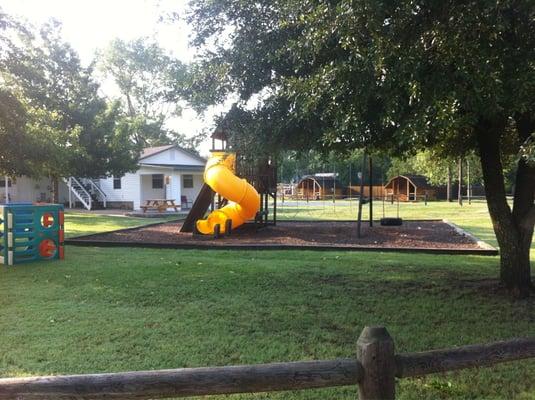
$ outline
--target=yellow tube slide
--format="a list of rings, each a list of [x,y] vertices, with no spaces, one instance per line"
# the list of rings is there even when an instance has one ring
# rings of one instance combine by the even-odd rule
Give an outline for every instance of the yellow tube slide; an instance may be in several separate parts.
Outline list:
[[[236,228],[244,223],[248,220],[254,218],[260,207],[260,196],[253,186],[248,183],[245,179],[241,179],[234,174],[235,167],[235,155],[231,153],[219,152],[214,152],[206,164],[204,175],[204,181],[217,193],[229,200],[229,204],[222,208],[214,211],[204,220],[198,220],[196,224],[197,230],[203,234],[213,234],[216,225],[220,224],[220,232],[224,234],[226,227],[226,220],[232,219],[232,228]]]

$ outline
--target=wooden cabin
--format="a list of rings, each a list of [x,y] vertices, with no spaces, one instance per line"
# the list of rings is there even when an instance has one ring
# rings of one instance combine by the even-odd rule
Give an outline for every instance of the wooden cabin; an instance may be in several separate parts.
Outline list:
[[[375,199],[382,199],[385,193],[384,186],[380,185],[372,185],[372,197]],[[347,193],[349,197],[358,197],[360,194],[360,185],[353,185],[347,187]],[[363,196],[369,199],[370,195],[370,189],[369,185],[363,185]]]
[[[399,175],[392,178],[385,186],[385,196],[393,196],[401,201],[414,201],[423,200],[427,195],[427,200],[435,200],[437,197],[437,188],[430,185],[428,182],[426,177],[421,175]]]
[[[315,175],[308,175],[301,178],[297,185],[297,193],[299,198],[313,200],[317,200],[337,198],[343,198],[346,193],[346,187],[332,174],[317,174]]]

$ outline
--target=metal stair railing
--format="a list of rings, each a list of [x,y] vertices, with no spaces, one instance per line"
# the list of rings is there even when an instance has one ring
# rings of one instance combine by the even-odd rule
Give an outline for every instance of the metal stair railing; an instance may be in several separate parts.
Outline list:
[[[82,204],[87,210],[92,210],[92,199],[91,195],[84,187],[79,180],[74,177],[70,177],[68,178],[63,178],[63,180],[66,184],[68,188],[70,193],[74,194],[75,196]],[[69,196],[69,207],[72,208],[72,203],[71,196]]]
[[[97,197],[102,203],[104,208],[106,208],[107,204],[107,196],[105,192],[100,188],[100,186],[95,183],[94,179],[85,179],[84,182],[87,182],[91,189],[91,192],[96,193]]]

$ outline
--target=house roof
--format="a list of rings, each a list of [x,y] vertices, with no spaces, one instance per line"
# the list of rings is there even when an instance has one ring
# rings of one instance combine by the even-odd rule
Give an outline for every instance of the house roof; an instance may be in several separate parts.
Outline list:
[[[155,155],[172,148],[176,146],[174,145],[167,145],[163,146],[149,147],[143,149],[141,154],[140,156],[140,160]]]
[[[143,163],[144,168],[145,167],[151,167],[164,168],[183,171],[204,171],[204,166],[200,165],[196,165],[174,164],[169,164],[147,163]]]
[[[389,187],[394,180],[400,178],[406,179],[410,182],[415,186],[422,189],[428,189],[432,188],[432,187],[428,182],[426,177],[422,175],[411,174],[407,174],[405,175],[399,175],[394,177],[389,180],[385,187]]]
[[[204,163],[206,163],[206,159],[189,150],[183,148],[174,144],[170,144],[172,145],[168,145],[152,147],[144,148],[140,156],[139,161],[163,152],[168,150],[174,148],[187,154]]]

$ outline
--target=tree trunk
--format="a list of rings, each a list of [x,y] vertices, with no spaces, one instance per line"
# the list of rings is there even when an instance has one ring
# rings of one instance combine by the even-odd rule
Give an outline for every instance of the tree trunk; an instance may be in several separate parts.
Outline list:
[[[505,127],[505,121],[479,121],[476,129],[477,139],[480,153],[487,203],[493,226],[500,249],[500,278],[502,282],[516,298],[523,298],[528,296],[532,287],[530,271],[530,247],[532,239],[534,222],[527,216],[532,213],[534,186],[530,184],[535,180],[535,169],[528,167],[525,162],[520,161],[516,180],[517,188],[515,192],[515,209],[513,213],[507,202],[500,150],[500,139]]]
[[[58,204],[59,202],[59,180],[57,177],[53,177],[52,180],[52,185],[53,199],[52,199],[54,204]]]

